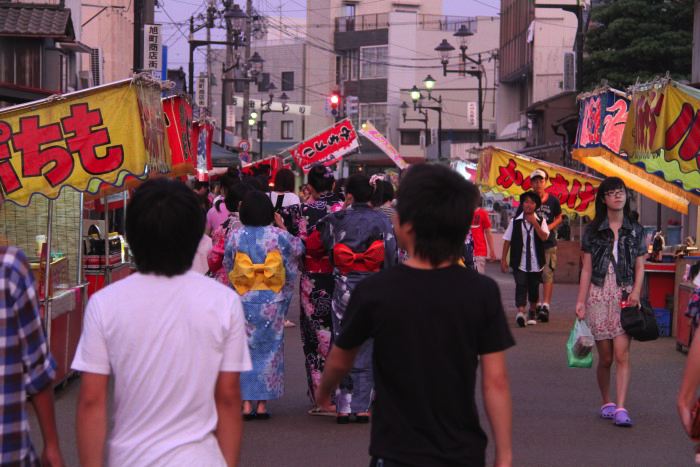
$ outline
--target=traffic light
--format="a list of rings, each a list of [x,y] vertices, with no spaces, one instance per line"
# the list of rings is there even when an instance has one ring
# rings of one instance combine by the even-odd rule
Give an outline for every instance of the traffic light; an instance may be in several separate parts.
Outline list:
[[[336,90],[329,97],[329,105],[331,113],[334,117],[338,117],[340,113],[340,105],[341,99],[340,95]]]

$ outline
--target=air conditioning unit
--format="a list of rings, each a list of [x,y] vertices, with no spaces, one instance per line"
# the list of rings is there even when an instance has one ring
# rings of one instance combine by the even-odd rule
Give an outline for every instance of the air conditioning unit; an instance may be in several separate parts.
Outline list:
[[[563,91],[576,91],[576,55],[574,52],[570,52],[566,51],[568,52],[564,52],[563,69]]]
[[[103,57],[102,50],[98,48],[93,48],[90,54],[90,63],[91,71],[93,82],[93,86],[101,85],[104,81],[104,68],[103,66],[104,62]]]

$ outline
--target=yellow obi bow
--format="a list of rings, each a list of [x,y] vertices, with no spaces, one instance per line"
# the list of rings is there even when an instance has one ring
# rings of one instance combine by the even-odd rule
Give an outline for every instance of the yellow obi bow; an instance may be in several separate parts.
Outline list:
[[[278,250],[274,250],[268,253],[264,263],[260,264],[255,264],[247,254],[238,251],[235,256],[233,269],[229,274],[229,279],[236,291],[241,295],[253,290],[270,290],[277,293],[283,288],[286,278],[286,272],[281,254]]]

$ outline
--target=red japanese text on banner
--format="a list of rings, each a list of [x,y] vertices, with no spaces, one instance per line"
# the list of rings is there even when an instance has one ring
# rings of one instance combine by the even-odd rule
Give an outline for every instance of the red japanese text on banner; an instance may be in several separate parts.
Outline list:
[[[293,157],[295,162],[305,173],[309,171],[313,165],[322,165],[326,166],[331,165],[337,162],[346,154],[358,147],[357,134],[350,120],[346,119],[337,123],[332,127],[301,143],[290,151]]]

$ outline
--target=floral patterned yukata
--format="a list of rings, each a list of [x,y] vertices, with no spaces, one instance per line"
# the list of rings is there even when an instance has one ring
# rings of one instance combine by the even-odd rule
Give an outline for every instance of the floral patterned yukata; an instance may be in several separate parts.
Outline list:
[[[209,272],[211,276],[224,285],[230,285],[227,275],[228,271],[223,267],[223,260],[226,243],[232,230],[242,227],[238,212],[230,213],[226,220],[219,225],[212,233],[212,249],[208,252],[207,260],[209,268]]]
[[[334,249],[340,246],[348,248],[355,253],[368,252],[379,242],[383,243],[383,260],[381,267],[386,269],[395,265],[397,260],[397,244],[391,223],[383,213],[376,211],[364,203],[354,203],[351,207],[328,215],[320,221],[318,226],[325,249],[331,256],[334,266],[334,275],[335,285],[332,302],[333,336],[337,337],[342,330],[343,318],[352,292],[358,283],[376,271],[345,271],[339,266]],[[362,345],[356,357],[351,373],[343,379],[336,394],[336,404],[337,412],[342,414],[367,412],[371,402],[371,394],[373,387],[372,364],[372,341],[368,340]]]
[[[319,384],[332,339],[332,328],[331,305],[334,287],[333,269],[327,252],[323,246],[317,226],[318,222],[328,214],[342,209],[343,200],[339,195],[332,193],[322,193],[317,200],[302,204],[301,209],[301,220],[299,228],[299,235],[305,243],[305,253],[300,284],[300,327],[307,375],[308,389],[307,393],[311,401],[315,404],[315,392]]]
[[[284,368],[283,351],[284,321],[294,290],[294,284],[297,276],[299,260],[304,250],[301,240],[274,226],[244,226],[232,231],[226,243],[224,258],[224,267],[227,273],[232,271],[237,254],[245,253],[254,264],[263,264],[271,252],[279,251],[283,260],[285,279],[282,289],[277,293],[271,290],[250,290],[241,295],[246,321],[246,329],[253,370],[241,373],[240,382],[243,400],[271,400],[280,398],[284,390]]]

